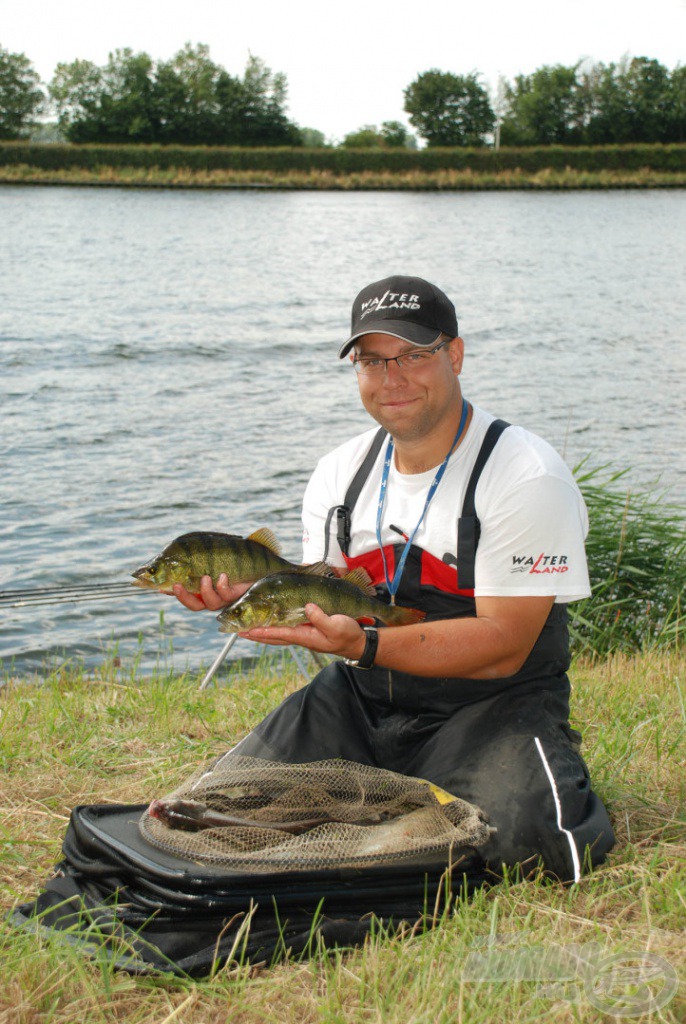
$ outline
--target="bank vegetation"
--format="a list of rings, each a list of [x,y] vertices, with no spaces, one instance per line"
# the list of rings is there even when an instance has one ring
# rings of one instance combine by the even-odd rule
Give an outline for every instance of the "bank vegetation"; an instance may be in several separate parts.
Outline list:
[[[428,190],[622,188],[686,187],[686,144],[656,145],[504,147],[497,150],[480,147],[436,147],[423,150],[283,147],[238,147],[131,145],[79,145],[11,142],[0,143],[0,183],[188,188],[263,188],[333,190]]]
[[[634,975],[619,978],[617,960],[636,967],[636,956],[652,955],[653,979],[640,986],[640,999],[658,999],[665,977],[673,992],[659,1013],[639,1013],[631,1019],[677,1024],[685,1014],[684,989],[673,995],[674,977],[682,973],[686,840],[683,784],[686,726],[684,695],[686,657],[677,651],[654,648],[632,656],[614,655],[594,664],[579,658],[573,666],[572,721],[584,734],[584,751],[597,791],[609,809],[618,842],[607,864],[572,887],[537,881],[502,884],[480,892],[402,938],[379,933],[360,948],[277,965],[233,963],[204,980],[134,977],[114,971],[107,958],[89,960],[59,939],[16,932],[5,922],[0,923],[0,1020],[5,1024],[92,1024],[96,1022],[222,1024],[228,1019],[246,1024],[272,1019],[276,1005],[280,1021],[407,1024],[487,1024],[494,1020],[532,1024],[543,1018],[563,1024],[609,1020],[600,1007],[619,1009],[637,996]],[[59,665],[43,679],[8,682],[0,691],[0,905],[3,915],[17,904],[33,900],[58,861],[70,810],[78,804],[118,802],[142,803],[170,790],[199,765],[229,748],[302,680],[286,655],[247,673],[239,667],[224,670],[220,686],[199,692],[200,675],[156,675],[144,681],[111,657],[95,673]],[[541,967],[539,979],[480,982],[464,978],[466,960],[490,945],[536,965],[553,952],[587,949],[587,971],[565,979]]]

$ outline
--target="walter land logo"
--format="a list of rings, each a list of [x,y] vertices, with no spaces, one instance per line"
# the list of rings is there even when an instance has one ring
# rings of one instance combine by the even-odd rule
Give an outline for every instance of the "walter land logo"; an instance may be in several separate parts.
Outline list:
[[[397,293],[387,290],[381,298],[377,296],[362,303],[360,314],[360,319],[363,319],[368,314],[382,310],[390,310],[394,309],[403,310],[409,309],[416,310],[421,308],[421,306],[418,295],[406,293]]]
[[[513,555],[511,573],[544,574],[559,574],[569,571],[568,559],[566,555],[541,553],[537,555]]]

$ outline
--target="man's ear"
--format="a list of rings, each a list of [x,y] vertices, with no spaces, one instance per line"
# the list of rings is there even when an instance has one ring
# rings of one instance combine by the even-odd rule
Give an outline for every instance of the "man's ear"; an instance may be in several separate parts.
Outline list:
[[[464,343],[462,338],[458,336],[452,339],[451,344],[447,348],[450,360],[455,374],[458,375],[461,373],[464,356]]]

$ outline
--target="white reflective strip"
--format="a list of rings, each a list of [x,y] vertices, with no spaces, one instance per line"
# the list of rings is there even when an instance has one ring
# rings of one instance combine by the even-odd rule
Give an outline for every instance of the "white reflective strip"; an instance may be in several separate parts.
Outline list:
[[[562,822],[562,814],[559,796],[554,777],[544,753],[541,743],[538,737],[534,737],[535,742],[547,776],[551,786],[556,809],[557,819],[557,823],[559,830],[567,836],[570,848],[574,870],[574,881],[577,882],[581,879],[581,870],[578,852],[571,832],[563,827]]]

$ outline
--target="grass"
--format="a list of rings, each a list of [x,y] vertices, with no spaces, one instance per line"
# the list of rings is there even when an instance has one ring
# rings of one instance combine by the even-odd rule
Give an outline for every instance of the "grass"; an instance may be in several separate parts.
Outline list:
[[[218,1024],[227,1020],[248,1024],[274,1019],[297,1022],[435,1024],[538,1021],[543,1016],[560,1024],[619,1019],[604,1012],[612,993],[588,982],[603,958],[649,952],[683,973],[686,874],[683,775],[686,728],[684,685],[686,654],[654,649],[633,656],[618,654],[596,662],[577,660],[573,670],[573,723],[583,730],[586,756],[597,790],[609,808],[619,842],[608,864],[570,888],[543,882],[503,883],[448,912],[439,928],[403,938],[375,935],[363,948],[270,968],[244,965],[220,970],[207,980],[136,978],[113,971],[105,961],[88,961],[61,942],[24,935],[0,923],[0,1024],[89,1024],[124,1021],[128,1024]],[[250,672],[232,668],[225,685],[198,693],[200,676],[160,675],[143,682],[107,661],[91,676],[74,668],[53,673],[45,682],[8,683],[0,692],[0,879],[2,912],[34,897],[56,862],[71,807],[79,803],[142,802],[172,788],[200,764],[229,747],[286,694],[302,684],[290,662],[265,664]],[[474,957],[495,951],[538,973],[538,980],[473,980]],[[676,1024],[686,1013],[683,988],[662,1008],[631,1019]],[[574,949],[591,965],[589,974],[566,975],[554,961]],[[647,990],[607,973],[604,982],[645,1000]]]
[[[568,167],[563,169],[546,168],[527,172],[519,168],[490,172],[450,169],[431,171],[367,171],[340,173],[328,170],[244,170],[228,169],[196,170],[184,167],[160,168],[99,166],[92,169],[66,167],[58,170],[41,168],[24,164],[0,166],[0,184],[22,184],[205,188],[269,188],[307,190],[429,190],[433,191],[508,190],[517,189],[540,190],[686,187],[686,171],[661,171],[650,168],[585,171]]]

